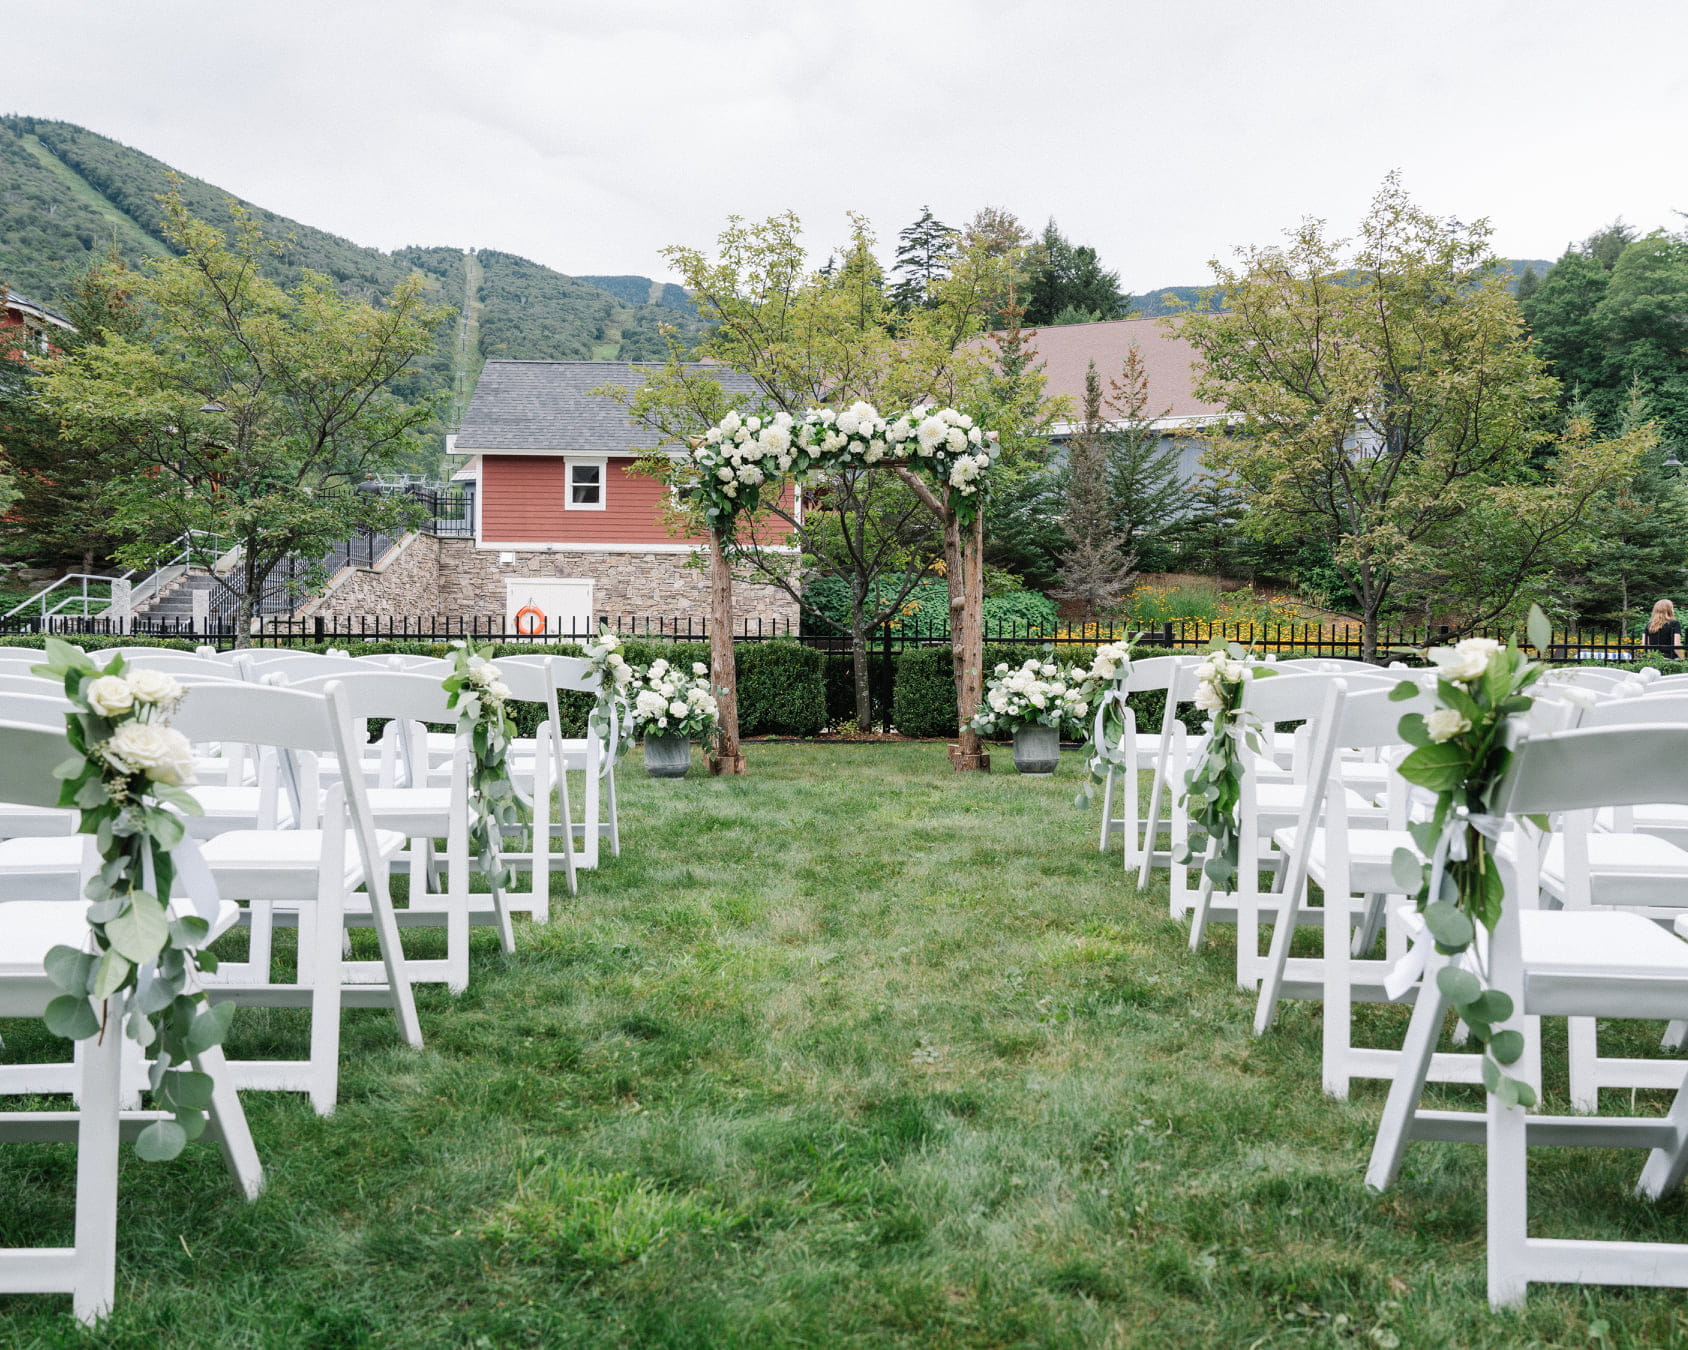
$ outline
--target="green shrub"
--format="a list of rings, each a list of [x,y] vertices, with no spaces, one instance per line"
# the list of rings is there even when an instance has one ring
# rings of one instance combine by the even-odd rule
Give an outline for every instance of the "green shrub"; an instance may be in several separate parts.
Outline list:
[[[789,639],[741,645],[736,654],[739,723],[741,735],[811,736],[819,734],[827,724],[827,700],[823,673],[824,659],[821,653]]]
[[[898,656],[894,683],[893,724],[904,735],[918,737],[955,736],[958,718],[951,650],[947,647],[924,647],[905,650]]]
[[[1032,590],[1019,590],[997,595],[987,595],[982,602],[984,630],[987,635],[1024,632],[1029,635],[1053,633],[1058,624],[1057,606],[1047,596]]]

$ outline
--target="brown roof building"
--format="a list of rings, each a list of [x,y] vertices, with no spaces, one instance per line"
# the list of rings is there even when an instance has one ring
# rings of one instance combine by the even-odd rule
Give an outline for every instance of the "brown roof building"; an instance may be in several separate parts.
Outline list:
[[[1149,413],[1165,428],[1204,424],[1223,417],[1223,408],[1196,398],[1193,387],[1198,356],[1193,348],[1159,318],[1138,318],[1040,328],[1027,340],[1044,369],[1047,395],[1065,395],[1075,415],[1081,407],[1087,368],[1093,360],[1106,390],[1110,380],[1118,378],[1128,352],[1135,347],[1141,355],[1149,381]]]

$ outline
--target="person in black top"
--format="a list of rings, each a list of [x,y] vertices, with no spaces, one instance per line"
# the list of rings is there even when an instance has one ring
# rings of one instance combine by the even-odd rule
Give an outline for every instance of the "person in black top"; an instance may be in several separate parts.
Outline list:
[[[1677,620],[1673,602],[1667,598],[1661,598],[1654,604],[1644,638],[1644,644],[1649,654],[1667,658],[1683,659],[1683,641],[1681,628]]]

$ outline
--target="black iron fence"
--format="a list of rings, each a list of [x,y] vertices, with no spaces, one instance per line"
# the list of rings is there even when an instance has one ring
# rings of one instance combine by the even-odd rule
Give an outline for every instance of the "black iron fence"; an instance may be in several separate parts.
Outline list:
[[[487,642],[584,642],[606,627],[624,638],[698,643],[710,637],[708,620],[702,616],[601,615],[585,626],[529,628],[499,616],[313,616],[300,619],[262,613],[247,636],[253,644],[283,646],[355,642],[442,643],[465,639]],[[1360,658],[1364,652],[1364,635],[1358,624],[1262,624],[1243,622],[1174,621],[1146,627],[1123,624],[1064,624],[1052,627],[1016,622],[985,624],[986,643],[1026,647],[1083,648],[1135,638],[1140,651],[1202,650],[1234,642],[1254,651],[1286,655]],[[122,628],[111,619],[25,616],[0,622],[0,635],[51,634],[69,637],[130,635],[199,640],[224,647],[233,644],[232,623],[215,614],[209,625],[196,628],[190,616],[142,616]],[[1553,662],[1625,662],[1650,654],[1639,639],[1615,629],[1558,629],[1546,656]],[[782,619],[745,619],[733,625],[735,642],[794,640],[826,652],[847,653],[852,646],[848,636],[804,634],[795,622]],[[1400,658],[1471,635],[1444,627],[1389,626],[1378,634],[1376,654],[1379,660]],[[868,646],[877,653],[949,644],[948,626],[907,622],[872,632]],[[377,559],[391,542],[372,537],[357,558]],[[1504,639],[1508,633],[1479,633]]]

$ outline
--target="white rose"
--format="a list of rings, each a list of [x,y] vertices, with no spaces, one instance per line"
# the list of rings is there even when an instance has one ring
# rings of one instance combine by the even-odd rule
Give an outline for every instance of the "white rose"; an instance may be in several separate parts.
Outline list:
[[[708,672],[708,667],[704,663],[694,662],[692,665],[692,672],[694,676],[701,677],[707,676]]]
[[[683,718],[686,714],[688,710],[688,704],[680,700],[675,700],[668,705],[668,711],[674,718]]]
[[[171,786],[179,786],[195,781],[194,762],[190,743],[182,733],[171,728],[140,722],[128,722],[118,728],[106,745],[106,757],[126,772],[142,772],[152,781]]]
[[[185,692],[183,686],[172,676],[163,672],[151,670],[135,670],[128,677],[129,687],[136,702],[151,704],[168,704],[182,698]]]
[[[1462,682],[1480,677],[1486,672],[1491,655],[1501,649],[1501,644],[1493,639],[1479,638],[1467,638],[1451,647],[1437,648],[1428,653],[1444,678]]]
[[[1217,685],[1209,681],[1203,681],[1197,687],[1194,703],[1198,710],[1208,713],[1220,712],[1224,705],[1224,698]]]
[[[130,711],[134,703],[134,692],[128,681],[121,676],[102,676],[89,683],[85,690],[85,696],[94,712],[105,717],[114,717]]]
[[[509,688],[503,681],[495,679],[487,687],[487,693],[496,700],[508,699],[512,693]]]
[[[1430,740],[1436,743],[1442,743],[1470,730],[1472,725],[1470,720],[1453,708],[1438,708],[1426,715],[1425,720]]]
[[[497,672],[490,666],[483,661],[478,665],[471,662],[468,674],[469,681],[479,687],[487,687],[497,680]]]

